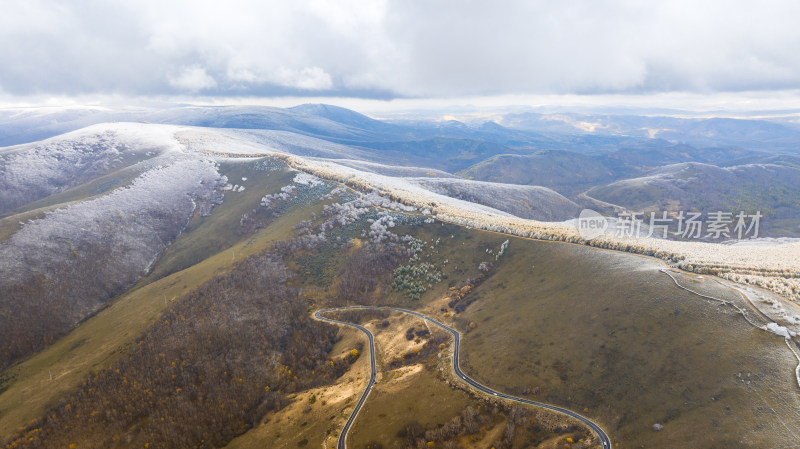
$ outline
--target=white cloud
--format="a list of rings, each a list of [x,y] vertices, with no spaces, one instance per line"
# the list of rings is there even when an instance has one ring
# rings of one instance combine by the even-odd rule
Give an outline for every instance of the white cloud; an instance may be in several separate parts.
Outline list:
[[[278,85],[308,90],[319,90],[330,89],[333,85],[330,75],[318,67],[306,67],[299,70],[294,70],[282,67],[276,72],[274,80]]]
[[[174,87],[183,91],[196,92],[202,90],[216,87],[217,83],[215,79],[209,75],[203,67],[185,67],[178,76],[169,77],[169,84]]]
[[[765,0],[756,7],[744,0],[645,2],[610,0],[520,0],[503,2],[376,0],[313,0],[292,2],[236,0],[224,4],[207,0],[136,0],[111,3],[83,0],[67,3],[51,0],[34,0],[9,4],[0,18],[0,84],[12,95],[51,94],[171,95],[213,88],[222,95],[308,95],[322,90],[330,94],[367,96],[388,93],[399,96],[440,97],[496,95],[673,92],[729,92],[800,88],[800,29],[795,23],[800,14],[800,3],[793,0]]]

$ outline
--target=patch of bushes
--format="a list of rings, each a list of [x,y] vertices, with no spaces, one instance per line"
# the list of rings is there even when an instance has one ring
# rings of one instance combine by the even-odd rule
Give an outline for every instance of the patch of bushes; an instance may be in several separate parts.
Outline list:
[[[418,300],[423,293],[424,293],[436,283],[441,282],[442,278],[442,273],[433,263],[421,261],[420,254],[422,252],[424,245],[422,241],[417,239],[410,239],[408,243],[408,248],[411,254],[408,263],[399,267],[394,270],[392,286],[393,290],[401,292],[407,297],[413,300]]]

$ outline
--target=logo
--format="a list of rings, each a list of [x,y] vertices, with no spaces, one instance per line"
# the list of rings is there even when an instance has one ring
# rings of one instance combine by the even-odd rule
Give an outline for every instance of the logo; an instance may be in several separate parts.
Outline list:
[[[580,237],[587,241],[595,238],[605,233],[609,226],[609,224],[605,217],[593,210],[589,209],[584,209],[579,216],[576,224]]]

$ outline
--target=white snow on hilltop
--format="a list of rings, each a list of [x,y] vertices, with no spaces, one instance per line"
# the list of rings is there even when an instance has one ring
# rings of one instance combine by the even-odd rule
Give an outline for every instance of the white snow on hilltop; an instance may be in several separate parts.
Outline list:
[[[543,221],[563,221],[577,216],[581,209],[579,205],[558,193],[546,187],[508,184],[478,181],[456,178],[409,178],[410,182],[417,184],[433,192],[464,200],[489,206],[509,213],[515,216]]]
[[[404,202],[410,202],[420,210],[429,209],[438,204],[450,204],[456,207],[476,213],[502,217],[513,217],[509,213],[487,206],[462,200],[433,192],[421,186],[411,178],[396,177],[383,175],[372,172],[365,172],[355,168],[341,165],[335,160],[316,158],[302,158],[292,157],[287,160],[300,170],[307,171],[323,178],[337,180],[352,186],[365,187],[366,191],[377,190]]]
[[[322,182],[318,177],[304,172],[300,172],[294,177],[293,182],[300,185],[309,186],[315,186],[321,184]]]
[[[548,189],[510,186],[446,178],[438,171],[376,164],[376,153],[285,131],[220,129],[165,125],[123,123],[98,125],[34,144],[7,148],[0,151],[0,192],[16,189],[32,189],[32,185],[57,176],[64,166],[74,164],[87,154],[89,164],[112,163],[120,154],[133,149],[155,153],[174,152],[190,158],[225,157],[237,158],[276,155],[298,170],[324,179],[336,181],[365,192],[376,191],[391,199],[430,213],[438,219],[467,226],[532,238],[564,241],[655,256],[685,270],[718,275],[739,282],[765,287],[780,295],[800,299],[800,241],[768,246],[725,245],[699,242],[684,242],[647,238],[627,238],[608,234],[587,242],[579,236],[575,227],[564,223],[547,222],[521,218],[499,208],[523,201],[533,198],[541,202],[530,205],[533,210],[545,211],[549,207],[553,214],[561,207],[576,208],[573,203]],[[302,175],[296,182],[310,182]]]
[[[738,282],[763,287],[785,297],[800,300],[800,241],[776,246],[758,246],[750,247],[697,242],[683,242],[652,238],[605,235],[589,241],[580,237],[575,227],[564,223],[538,221],[520,218],[493,208],[439,194],[424,188],[414,179],[388,176],[362,171],[350,166],[344,166],[333,159],[311,158],[285,155],[285,159],[296,169],[312,173],[322,178],[334,180],[365,191],[376,190],[389,197],[416,207],[420,210],[430,209],[437,219],[467,226],[531,238],[563,241],[653,256],[664,260],[675,266],[688,271],[713,274]]]
[[[155,127],[142,124],[120,123],[93,126],[40,142],[9,147],[0,149],[0,212],[11,210],[21,205],[70,188],[102,175],[143,154],[154,155],[181,149],[173,136],[175,127]]]
[[[335,163],[361,171],[373,173],[387,176],[400,177],[440,178],[455,179],[461,179],[450,173],[436,169],[421,167],[411,167],[395,165],[390,165],[360,160],[342,159],[337,159]]]
[[[254,156],[273,154],[289,154],[308,157],[319,157],[337,159],[356,157],[367,158],[374,157],[369,152],[315,138],[286,131],[268,130],[246,130],[185,127],[182,131],[175,133],[175,137],[185,150],[197,152],[215,153],[231,155]],[[151,125],[155,126],[169,126],[167,125]]]
[[[45,214],[42,218],[29,221],[0,246],[0,270],[7,281],[26,275],[44,272],[51,266],[77,256],[91,256],[91,246],[99,244],[112,248],[120,265],[120,270],[125,269],[125,273],[115,273],[120,278],[134,278],[142,274],[154,259],[181,230],[196,209],[207,213],[219,200],[216,192],[227,180],[218,174],[215,162],[193,158],[184,158],[169,165],[152,169],[139,176],[130,185],[94,199],[70,205]]]
[[[773,322],[766,324],[766,327],[769,331],[785,338],[790,338],[794,336],[792,332],[785,327]]]

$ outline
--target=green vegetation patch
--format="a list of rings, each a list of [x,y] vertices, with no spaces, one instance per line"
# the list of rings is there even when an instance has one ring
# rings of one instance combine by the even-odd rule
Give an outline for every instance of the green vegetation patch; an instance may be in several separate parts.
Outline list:
[[[301,253],[294,257],[293,263],[297,270],[301,284],[320,287],[329,287],[333,284],[336,274],[341,268],[347,256],[348,241],[351,245],[355,241],[360,243],[363,232],[368,226],[363,219],[356,222],[326,231],[326,241],[313,250]]]
[[[413,300],[419,300],[421,294],[425,293],[428,289],[433,287],[433,284],[441,282],[442,278],[442,273],[435,264],[430,261],[430,254],[424,252],[425,245],[423,241],[412,237],[408,242],[408,247],[411,254],[407,264],[401,266],[394,270],[392,286],[393,290],[401,292],[407,297]],[[439,246],[440,239],[437,239],[434,245]]]

